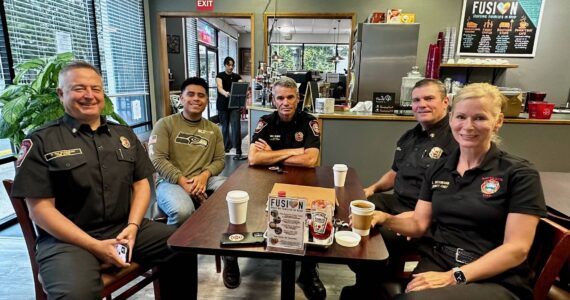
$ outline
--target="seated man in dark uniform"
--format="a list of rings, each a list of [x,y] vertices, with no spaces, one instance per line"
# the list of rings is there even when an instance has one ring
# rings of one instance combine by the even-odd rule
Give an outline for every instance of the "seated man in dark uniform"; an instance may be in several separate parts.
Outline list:
[[[444,85],[439,80],[431,79],[424,79],[416,83],[412,91],[412,109],[418,124],[403,135],[397,143],[392,167],[376,182],[364,189],[366,197],[375,204],[376,209],[395,215],[407,212],[413,211],[417,202],[425,171],[440,158],[448,155],[458,147],[453,137],[449,126],[448,109],[449,102]],[[350,294],[357,292],[364,292],[364,287],[368,288],[381,282],[370,273],[374,267],[352,265],[351,267],[356,273],[356,285],[344,288],[341,296],[348,299]],[[390,253],[402,253],[402,251],[411,250],[417,248],[417,243],[408,241],[405,237],[399,236],[382,226],[380,230]],[[393,259],[389,263],[390,268],[397,267],[393,264],[398,261]],[[394,194],[386,194],[380,193],[393,189]],[[383,273],[390,274],[392,270]]]
[[[184,291],[184,271],[191,267],[190,261],[179,255],[174,255],[167,246],[166,241],[176,228],[163,224],[155,223],[143,218],[148,207],[150,196],[150,186],[147,178],[154,172],[153,167],[137,137],[129,127],[107,121],[101,114],[105,104],[102,79],[99,71],[87,62],[73,61],[60,71],[57,93],[65,108],[65,115],[30,134],[22,143],[17,163],[16,176],[12,193],[16,197],[24,197],[29,210],[31,218],[38,227],[37,253],[36,257],[44,287],[50,299],[98,299],[103,286],[100,276],[101,269],[111,267],[121,268],[129,266],[129,262],[134,261],[140,264],[159,264],[162,299],[174,299]],[[116,247],[119,243],[125,245],[131,250],[126,262],[118,256]]]
[[[274,83],[272,92],[274,105],[278,109],[271,114],[261,117],[255,130],[249,150],[249,165],[271,165],[280,164],[307,167],[313,167],[317,165],[320,148],[320,132],[317,120],[312,115],[295,110],[299,101],[298,91],[295,81],[287,77],[282,77]],[[316,263],[302,262],[298,283],[309,299],[324,299],[326,295],[326,290],[318,276]]]

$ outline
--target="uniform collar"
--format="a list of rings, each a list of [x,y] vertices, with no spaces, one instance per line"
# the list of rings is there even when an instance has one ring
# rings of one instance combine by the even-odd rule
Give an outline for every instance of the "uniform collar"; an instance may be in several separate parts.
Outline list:
[[[71,116],[69,114],[65,113],[62,119],[62,121],[71,131],[73,135],[77,135],[78,131],[89,132],[93,132],[89,125],[80,123],[80,122]],[[110,133],[107,121],[105,117],[101,115],[100,120],[100,125],[95,132],[100,133],[105,133],[110,134]]]
[[[486,154],[480,165],[474,168],[473,171],[478,169],[483,170],[488,170],[493,168],[497,164],[502,152],[496,145],[494,142],[491,142],[491,146],[489,150]],[[460,149],[459,148],[453,152],[448,158],[444,166],[445,169],[452,171],[456,170],[459,157],[460,153]]]
[[[433,138],[440,134],[441,134],[442,130],[444,130],[448,127],[449,121],[449,117],[447,113],[444,118],[439,121],[428,129],[427,130],[423,130],[422,125],[418,123],[415,128],[416,133],[419,134],[425,134]]]
[[[281,124],[281,123],[286,124],[291,124],[295,125],[296,124],[299,117],[300,117],[300,113],[299,111],[295,111],[294,115],[291,121],[286,123],[282,121],[281,121],[278,111],[274,111],[273,116],[273,117],[276,121],[275,122],[277,126]]]

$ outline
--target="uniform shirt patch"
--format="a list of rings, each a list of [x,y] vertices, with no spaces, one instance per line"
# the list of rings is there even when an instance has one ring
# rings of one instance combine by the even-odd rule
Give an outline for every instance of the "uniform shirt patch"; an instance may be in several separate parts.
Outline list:
[[[309,122],[310,127],[315,137],[320,135],[320,130],[319,125],[317,120],[313,120]]]
[[[280,141],[281,139],[281,135],[277,134],[272,134],[274,135],[269,135],[269,140],[272,141]]]
[[[268,123],[262,120],[259,120],[256,127],[255,132],[256,133],[262,132],[261,131],[262,129],[268,125]]]
[[[442,156],[443,152],[443,149],[439,147],[434,147],[430,150],[429,155],[429,157],[433,159],[438,159]]]
[[[483,182],[481,185],[481,193],[482,191],[484,197],[489,197],[495,193],[500,189],[500,181],[502,181],[502,178],[492,177],[484,177],[482,178]]]
[[[33,147],[33,143],[31,139],[24,139],[21,143],[20,149],[17,158],[16,167],[20,167],[29,152],[32,148]]]
[[[304,138],[303,132],[296,132],[295,135],[295,140],[298,142],[302,142],[303,140],[303,136]]]
[[[126,137],[122,136],[120,138],[121,143],[124,148],[129,149],[131,145],[130,146],[130,142]]]
[[[73,149],[67,149],[55,151],[48,153],[45,154],[44,157],[46,161],[49,161],[53,159],[69,156],[79,155],[83,154],[82,149],[80,148],[77,148]]]
[[[448,188],[450,183],[449,181],[445,181],[435,180],[436,181],[432,181],[432,189],[436,189],[437,188],[442,189],[446,189]]]
[[[158,138],[157,135],[151,135],[149,138],[148,144],[150,145],[156,143]]]
[[[175,139],[175,142],[181,144],[200,146],[205,148],[208,147],[209,141],[206,139],[200,136],[195,135],[182,132],[179,132]]]

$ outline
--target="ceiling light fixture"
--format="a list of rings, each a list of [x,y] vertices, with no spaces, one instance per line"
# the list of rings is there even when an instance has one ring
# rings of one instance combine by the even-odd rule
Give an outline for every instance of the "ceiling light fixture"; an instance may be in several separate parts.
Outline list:
[[[337,27],[334,27],[333,30],[336,30],[336,36],[333,32],[335,51],[335,55],[329,58],[329,61],[334,62],[335,64],[342,60],[346,59],[345,58],[339,55],[338,52],[338,47],[337,42],[339,38],[340,22],[342,21],[339,19],[336,21],[338,22]]]

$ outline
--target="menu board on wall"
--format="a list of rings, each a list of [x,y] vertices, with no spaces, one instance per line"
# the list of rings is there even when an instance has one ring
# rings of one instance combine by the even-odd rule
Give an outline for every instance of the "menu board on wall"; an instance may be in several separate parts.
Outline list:
[[[485,1],[473,0],[464,0],[460,31],[458,42],[459,55],[474,56],[533,57],[535,54],[541,18],[544,4],[544,0],[521,0],[509,1],[489,0]]]

